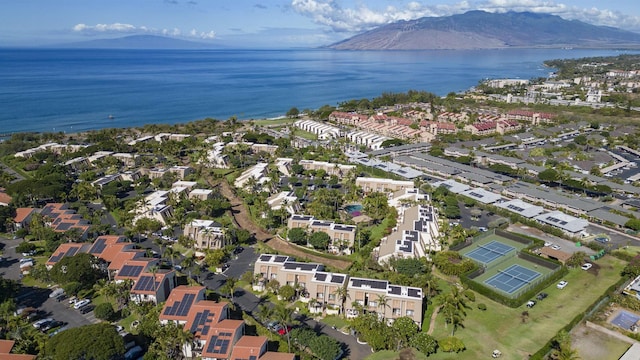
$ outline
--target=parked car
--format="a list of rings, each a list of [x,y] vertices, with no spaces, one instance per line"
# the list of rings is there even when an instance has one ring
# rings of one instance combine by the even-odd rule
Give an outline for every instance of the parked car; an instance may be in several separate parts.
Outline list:
[[[560,289],[564,289],[568,284],[568,282],[564,280],[560,281],[557,285],[557,288]]]
[[[32,324],[34,328],[39,329],[43,326],[52,321],[54,320],[51,318],[45,318],[47,319],[42,319]]]
[[[74,305],[74,309],[80,309],[90,304],[91,302],[92,301],[88,299],[84,299],[82,300],[76,301]]]
[[[582,271],[583,270],[585,270],[585,271],[590,269],[590,268],[594,265],[590,263],[586,263],[581,266]]]
[[[59,295],[54,299],[58,302],[60,302],[66,299],[67,298],[66,293],[65,295],[64,293]]]
[[[540,293],[535,297],[539,300],[544,300],[548,295],[547,293],[543,292]]]
[[[87,305],[79,309],[79,310],[81,314],[86,314],[94,310],[95,306],[93,305]]]
[[[40,329],[41,331],[46,332],[52,329],[54,329],[62,326],[66,324],[65,323],[61,321],[54,320],[40,327]]]
[[[609,239],[605,237],[597,237],[596,236],[595,241],[600,243],[605,244],[609,242]]]
[[[531,308],[535,306],[536,305],[536,301],[535,300],[531,300],[527,302],[526,305],[529,308]]]
[[[55,298],[65,293],[63,288],[56,288],[49,294],[49,298]]]
[[[554,250],[560,250],[561,248],[561,246],[557,245],[553,245],[550,247]]]

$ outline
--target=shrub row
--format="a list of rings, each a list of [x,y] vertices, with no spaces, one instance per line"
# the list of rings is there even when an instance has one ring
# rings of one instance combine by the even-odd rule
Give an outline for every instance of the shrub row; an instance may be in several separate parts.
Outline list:
[[[556,333],[556,335],[552,338],[540,349],[528,358],[531,360],[543,360],[548,353],[552,350],[555,337],[561,332],[564,331],[568,333],[579,323],[585,318],[586,314],[592,313],[601,302],[616,292],[618,288],[624,284],[627,280],[626,278],[622,278],[612,285],[588,307],[585,311],[578,314],[566,325]]]

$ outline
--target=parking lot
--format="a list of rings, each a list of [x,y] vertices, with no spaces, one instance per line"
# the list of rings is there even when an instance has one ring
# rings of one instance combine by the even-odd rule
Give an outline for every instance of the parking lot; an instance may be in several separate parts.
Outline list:
[[[53,290],[31,287],[23,287],[17,297],[17,302],[18,308],[34,308],[37,312],[37,319],[50,318],[67,323],[67,328],[72,328],[99,322],[95,317],[93,313],[83,314],[73,308],[66,299],[60,302],[57,301],[53,298],[48,298]],[[3,255],[4,260],[0,265],[0,275],[4,278],[21,281],[19,262],[21,255],[16,253],[15,248],[23,240],[19,239],[14,240],[12,239],[0,238],[0,243],[4,244]]]

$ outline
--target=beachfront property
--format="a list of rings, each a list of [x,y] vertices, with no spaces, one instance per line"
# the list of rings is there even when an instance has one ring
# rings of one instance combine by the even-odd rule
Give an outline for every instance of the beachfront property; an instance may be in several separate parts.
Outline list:
[[[375,192],[392,193],[401,190],[414,188],[414,181],[409,181],[397,180],[380,178],[358,177],[356,180],[356,185],[362,188],[365,193]]]
[[[247,190],[247,186],[253,181],[257,184],[264,185],[269,179],[266,178],[269,163],[260,162],[245,171],[236,179],[234,183],[235,187],[240,188]],[[250,190],[253,191],[253,189]]]
[[[265,289],[264,285],[267,281],[275,280],[282,285],[286,284],[304,289],[299,292],[301,301],[309,303],[310,312],[317,313],[323,311],[327,314],[335,314],[344,305],[347,317],[356,317],[361,311],[374,312],[391,322],[395,319],[404,316],[408,316],[421,327],[422,322],[423,296],[422,289],[418,288],[389,284],[389,281],[358,278],[351,278],[346,274],[325,272],[322,264],[295,262],[293,258],[281,255],[261,254],[254,266],[254,274],[262,278],[258,286],[254,285],[254,290],[261,291]],[[348,295],[344,298],[339,297],[337,289],[345,287]]]
[[[349,301],[345,301],[345,313],[347,318],[352,318],[356,317],[363,311],[377,313],[379,318],[386,319],[387,323],[392,323],[397,318],[405,316],[411,318],[420,328],[422,324],[423,308],[423,293],[421,288],[397,285],[393,285],[385,280],[378,280],[352,277],[348,279],[347,292]]]
[[[26,158],[30,158],[37,153],[49,151],[55,154],[59,155],[65,153],[70,153],[79,151],[88,147],[88,145],[72,145],[60,144],[53,142],[49,143],[43,144],[37,147],[31,148],[23,151],[17,152],[13,155],[16,157]]]
[[[326,233],[330,238],[329,251],[333,253],[345,252],[349,253],[354,244],[357,226],[351,225],[338,224],[331,221],[319,220],[311,216],[293,214],[288,221],[288,229],[299,228],[305,228],[309,233],[320,232]]]
[[[224,246],[228,245],[224,230],[221,225],[211,220],[194,220],[185,225],[183,233],[186,236],[194,240],[194,247],[199,250],[218,249],[224,248]]]
[[[311,120],[297,120],[293,125],[300,129],[317,135],[319,140],[326,140],[340,137],[341,131],[339,128],[329,125]]]

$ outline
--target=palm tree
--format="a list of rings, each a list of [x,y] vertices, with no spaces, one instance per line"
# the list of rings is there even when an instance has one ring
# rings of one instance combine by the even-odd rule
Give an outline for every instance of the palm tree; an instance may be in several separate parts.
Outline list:
[[[234,302],[234,296],[235,290],[238,280],[232,277],[228,277],[230,278],[227,278],[225,283],[221,289],[224,293],[229,295],[232,305]]]
[[[346,288],[347,287],[342,286],[337,288],[336,289],[333,294],[335,295],[338,300],[340,304],[341,309],[341,313],[344,318],[345,314],[344,304],[347,298],[350,298],[350,296]]]
[[[288,348],[288,352],[290,352],[290,338],[289,327],[293,322],[293,309],[292,309],[278,303],[274,309],[274,314],[275,319],[284,329],[287,338]]]
[[[377,306],[378,308],[382,308],[382,320],[384,321],[385,318],[386,308],[390,306],[388,304],[389,300],[388,297],[385,295],[378,295],[377,298]]]
[[[455,331],[458,326],[462,325],[463,320],[466,315],[466,308],[468,307],[462,293],[457,286],[453,286],[450,292],[443,297],[442,311],[446,318],[445,327],[447,323],[452,324],[452,331],[451,336],[453,336]]]
[[[170,259],[173,268],[175,265],[174,261],[177,256],[178,258],[179,252],[176,250],[172,248],[174,247],[167,247],[165,250],[164,255]]]
[[[188,272],[189,278],[191,278],[191,269],[195,263],[195,260],[193,256],[188,256],[184,257],[181,263],[182,268],[187,270]]]

